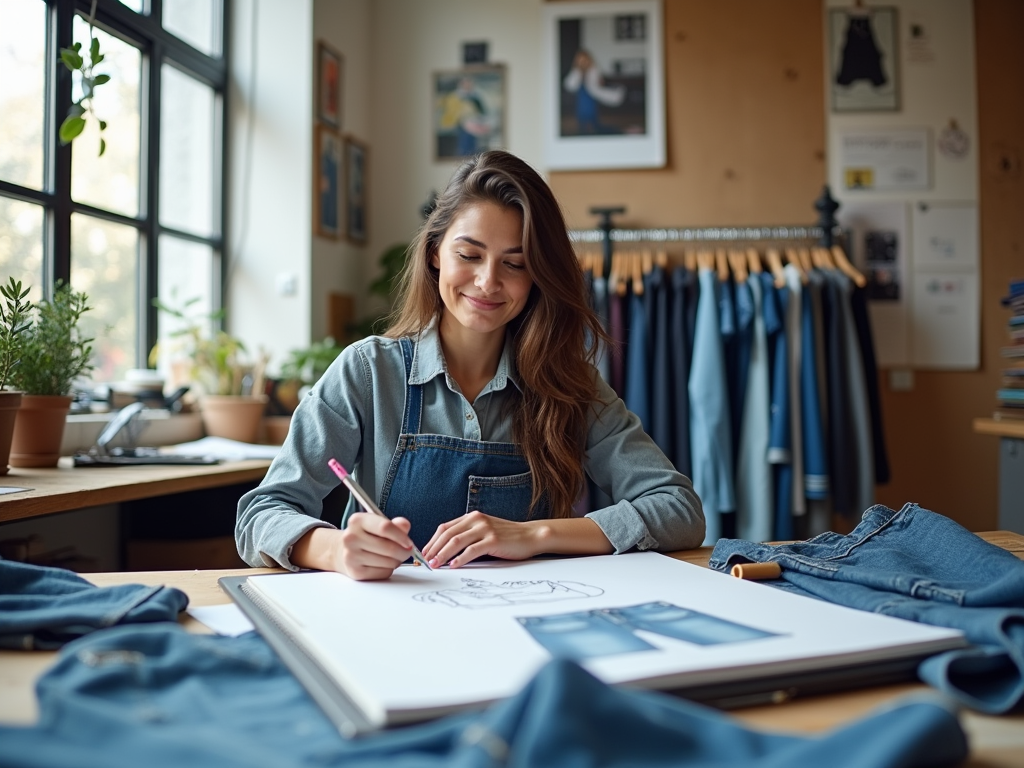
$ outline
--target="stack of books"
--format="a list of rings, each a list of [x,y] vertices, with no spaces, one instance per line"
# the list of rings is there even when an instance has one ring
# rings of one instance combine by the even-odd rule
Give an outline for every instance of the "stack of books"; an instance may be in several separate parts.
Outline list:
[[[1009,294],[1002,299],[1002,304],[1010,308],[1011,314],[1009,321],[1009,345],[1002,347],[1001,352],[1006,361],[1006,366],[1002,371],[1001,387],[997,392],[997,406],[993,415],[996,420],[1011,419],[1024,421],[1024,279],[1011,281]]]

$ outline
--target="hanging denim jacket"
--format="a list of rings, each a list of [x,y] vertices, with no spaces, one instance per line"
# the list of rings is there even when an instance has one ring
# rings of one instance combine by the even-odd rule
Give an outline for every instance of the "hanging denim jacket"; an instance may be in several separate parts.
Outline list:
[[[909,503],[897,512],[878,504],[868,509],[853,532],[844,536],[829,531],[804,542],[773,546],[738,540],[721,540],[712,551],[710,567],[727,572],[736,563],[777,561],[782,567],[782,578],[765,584],[841,605],[962,631],[974,647],[943,653],[926,660],[919,669],[920,678],[974,708],[987,713],[1005,713],[1024,703],[1024,561],[980,538],[948,518]]]
[[[94,630],[129,623],[174,621],[178,613],[186,607],[188,599],[184,592],[174,588],[131,584],[99,588],[72,572],[64,569],[38,566],[0,559],[0,649],[37,650],[53,650]]]
[[[38,726],[24,728],[0,727],[0,765],[11,768],[133,768],[142,764],[150,768],[289,768],[293,766],[363,768],[483,768],[487,766],[686,766],[690,768],[812,766],[836,768],[911,768],[958,763],[967,755],[967,741],[954,713],[939,701],[914,697],[830,732],[809,737],[771,734],[750,730],[724,713],[663,694],[609,687],[569,660],[552,660],[517,694],[486,709],[345,741],[261,638],[253,632],[235,639],[190,634],[172,624],[105,630],[66,646],[54,668],[39,681],[40,717]]]

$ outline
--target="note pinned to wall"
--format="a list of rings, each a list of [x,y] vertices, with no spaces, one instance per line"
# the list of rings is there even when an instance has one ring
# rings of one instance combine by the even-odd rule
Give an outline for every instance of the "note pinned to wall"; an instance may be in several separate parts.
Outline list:
[[[945,270],[952,269],[975,270],[979,267],[979,234],[978,209],[976,203],[942,202],[920,202],[913,206],[912,218],[914,237],[913,262],[915,269],[936,268]]]
[[[917,368],[974,370],[980,365],[980,309],[978,276],[975,272],[919,272],[915,278],[912,308],[913,335],[912,352],[912,365]]]

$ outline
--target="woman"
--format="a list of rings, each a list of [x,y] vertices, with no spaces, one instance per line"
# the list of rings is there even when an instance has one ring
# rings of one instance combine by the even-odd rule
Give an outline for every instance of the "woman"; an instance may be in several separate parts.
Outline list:
[[[250,565],[335,570],[357,579],[384,579],[408,558],[414,541],[431,564],[456,568],[482,556],[522,560],[541,553],[600,554],[650,548],[669,550],[698,546],[704,538],[704,522],[699,499],[591,365],[593,340],[603,333],[585,298],[582,275],[558,204],[542,178],[524,162],[507,152],[488,151],[465,162],[456,172],[411,247],[395,319],[386,335],[367,338],[347,347],[296,410],[285,445],[260,486],[240,499],[235,535],[240,553]],[[338,484],[326,462],[332,456],[353,473],[390,519],[358,512],[350,500],[341,531],[319,520],[323,498]],[[583,489],[586,472],[615,502],[582,518],[571,516]]]

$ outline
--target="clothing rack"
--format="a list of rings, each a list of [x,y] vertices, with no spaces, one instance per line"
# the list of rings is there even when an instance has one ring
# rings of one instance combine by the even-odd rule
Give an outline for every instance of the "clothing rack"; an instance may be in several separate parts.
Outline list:
[[[830,248],[838,242],[846,242],[846,233],[838,224],[834,215],[840,204],[832,198],[828,185],[813,205],[819,214],[819,221],[813,225],[703,227],[663,228],[621,228],[613,226],[612,217],[626,212],[625,206],[605,207],[592,207],[589,212],[599,218],[598,228],[568,231],[572,243],[586,244],[602,243],[604,274],[610,273],[614,243],[690,243],[774,241],[812,241],[825,248]]]

